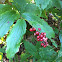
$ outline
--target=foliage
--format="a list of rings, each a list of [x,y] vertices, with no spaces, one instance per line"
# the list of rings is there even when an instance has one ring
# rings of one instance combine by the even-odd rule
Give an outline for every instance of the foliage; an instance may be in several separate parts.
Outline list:
[[[21,54],[21,61],[27,61],[27,57],[28,59],[29,57],[33,59],[34,62],[36,61],[36,60],[40,62],[43,61],[45,62],[47,59],[47,62],[50,61],[56,61],[57,57],[60,58],[58,57],[62,57],[61,52],[62,52],[62,20],[61,22],[62,18],[62,12],[61,14],[62,8],[62,1],[60,0],[34,0],[34,2],[31,0],[9,0],[7,3],[5,0],[5,4],[0,4],[0,37],[5,37],[3,36],[7,35],[6,41],[7,43],[6,48],[7,46],[6,51],[7,52],[3,51],[5,50],[5,48],[1,49],[3,48],[0,48],[0,52],[4,53],[6,53],[7,58],[10,59],[11,62],[12,57],[13,59],[15,55],[19,50],[19,48],[22,42],[24,43],[25,49],[25,53]],[[48,38],[51,43],[52,41],[53,46],[50,46],[49,44],[49,46],[45,48],[41,47],[40,42],[41,44],[40,40],[38,43],[36,39],[35,42],[34,40],[35,44],[30,43],[30,41],[26,41],[24,38],[24,33],[25,35],[29,33],[25,32],[28,31],[27,27],[31,28],[30,27],[29,25],[28,27],[28,22],[30,26],[31,25],[32,28],[33,26],[36,30],[37,31],[39,31],[41,33],[41,32],[45,32],[46,33],[46,37]],[[57,52],[53,50],[55,49],[53,48],[57,48],[59,46],[57,45],[55,40],[54,39],[56,35],[59,35],[60,43],[61,45],[59,45],[60,47],[60,49],[57,56]],[[56,20],[53,19],[53,21],[48,18],[48,17],[52,18],[52,17],[54,18],[55,16]],[[55,24],[54,21],[58,23],[57,26],[56,28],[56,25],[53,24]],[[50,20],[52,22],[53,22],[50,26],[49,24]],[[37,28],[41,28],[41,31],[38,30],[39,29]],[[23,38],[25,41],[22,41]],[[15,20],[16,22],[14,25]],[[54,56],[55,58],[52,57]]]

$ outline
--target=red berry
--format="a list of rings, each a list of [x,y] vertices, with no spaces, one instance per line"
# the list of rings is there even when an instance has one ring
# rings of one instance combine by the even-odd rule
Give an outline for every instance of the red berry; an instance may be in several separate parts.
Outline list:
[[[44,46],[44,43],[41,43],[41,46]]]
[[[43,39],[40,39],[40,41],[43,41]]]
[[[33,28],[32,27],[33,31],[37,31],[35,30],[37,29]]]
[[[43,35],[40,35],[40,38],[43,38]]]
[[[46,37],[44,34],[43,37]]]
[[[42,31],[41,35],[45,34],[43,33]]]
[[[42,28],[38,28],[39,32],[41,29]]]
[[[46,36],[46,33],[43,34]]]
[[[41,36],[37,36],[37,39],[41,38],[39,37]]]
[[[47,45],[43,45],[44,49],[46,46]]]
[[[28,30],[32,32],[34,30],[31,28]]]
[[[39,35],[39,33],[40,32],[36,31],[36,35]]]
[[[40,39],[37,39],[37,41],[40,41]]]

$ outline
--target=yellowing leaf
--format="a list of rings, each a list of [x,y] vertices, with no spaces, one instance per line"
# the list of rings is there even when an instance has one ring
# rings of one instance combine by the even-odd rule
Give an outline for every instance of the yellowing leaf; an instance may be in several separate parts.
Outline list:
[[[2,55],[0,55],[0,60],[2,60]]]
[[[1,51],[0,53],[0,60],[2,60],[2,57],[3,53]]]

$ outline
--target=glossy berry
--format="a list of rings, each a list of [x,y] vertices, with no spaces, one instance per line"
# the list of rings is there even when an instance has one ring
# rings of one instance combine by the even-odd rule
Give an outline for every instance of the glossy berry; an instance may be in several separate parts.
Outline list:
[[[42,31],[41,35],[45,34],[43,33]]]
[[[39,35],[39,33],[40,32],[36,31],[36,35]]]
[[[46,46],[47,45],[43,45],[44,49]]]
[[[41,46],[44,46],[44,43],[41,43]]]
[[[42,28],[38,28],[39,32],[41,29]]]
[[[37,39],[41,38],[39,37],[41,36],[37,36]]]
[[[28,30],[32,32],[34,30],[31,28]]]
[[[40,35],[40,38],[43,38],[43,35]]]
[[[44,34],[43,37],[46,37]]]
[[[43,41],[43,39],[40,39],[40,41]]]
[[[46,36],[46,33],[43,34]]]
[[[37,39],[37,41],[40,41],[40,39]]]
[[[31,29],[34,31],[36,31],[36,29],[34,28]]]

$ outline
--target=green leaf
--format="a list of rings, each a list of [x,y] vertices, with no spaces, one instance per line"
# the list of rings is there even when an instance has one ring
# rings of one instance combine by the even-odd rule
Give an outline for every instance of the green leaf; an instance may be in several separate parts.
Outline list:
[[[60,3],[62,9],[62,1],[60,0]]]
[[[48,23],[44,21],[44,20],[39,18],[39,17],[32,14],[27,13],[23,13],[21,16],[27,20],[30,24],[31,26],[35,27],[38,32],[38,28],[41,28],[41,31],[39,32],[46,32],[46,36],[49,38],[54,38],[55,36],[55,34],[53,30],[48,24]]]
[[[27,58],[31,56],[31,55],[27,53],[23,53],[22,55],[21,53],[21,62],[23,62],[27,60]]]
[[[38,7],[34,4],[27,4],[25,8],[25,12],[28,13],[32,13],[36,15],[40,15],[40,11]]]
[[[62,62],[62,57],[57,57],[56,61],[54,62]]]
[[[62,57],[62,41],[61,44],[60,49],[58,53],[58,58]]]
[[[14,6],[15,4],[15,6],[18,10],[19,11],[21,12],[19,13],[23,13],[25,10],[26,5],[29,3],[30,3],[31,0],[12,0],[14,1],[13,4]]]
[[[52,39],[50,39],[53,45],[57,48],[57,44],[56,43],[54,42],[57,42]]]
[[[62,47],[61,47],[58,53],[58,57],[62,57]]]
[[[60,0],[50,0],[49,5],[45,8],[48,9],[54,7],[55,7],[59,9],[61,9],[61,7]]]
[[[37,42],[36,45],[37,50],[39,50],[39,49],[41,46],[41,42]]]
[[[52,48],[53,47],[47,47],[45,48],[43,47],[39,49],[39,55],[41,56],[41,60],[44,61],[49,62],[47,61],[51,62],[55,59],[57,54]],[[54,56],[54,57],[53,58],[53,56]]]
[[[7,4],[0,4],[0,15],[5,12],[11,10],[12,10],[12,6]]]
[[[60,0],[35,0],[36,5],[40,8],[44,10],[44,9],[48,9],[52,7],[55,7],[59,9],[61,8],[61,5]]]
[[[18,62],[18,56],[19,55],[15,54],[14,61],[17,62]]]
[[[36,47],[31,43],[27,41],[25,41],[24,44],[25,47],[28,52],[37,59],[39,59],[40,58],[37,51]]]
[[[26,24],[25,20],[22,19],[18,19],[20,20],[17,20],[17,22],[10,32],[9,35],[6,40],[7,44],[7,50],[6,48],[7,58],[11,59],[10,58],[14,57],[15,53],[17,53],[19,49],[20,43],[22,39],[24,34],[25,34],[26,30]]]
[[[0,37],[2,37],[7,33],[10,28],[10,27],[14,22],[16,20],[20,17],[19,13],[15,12],[17,11],[12,10],[11,11],[7,11],[4,13],[0,15]]]
[[[60,1],[61,0],[52,0],[52,6],[54,6],[59,9],[61,8]]]
[[[4,48],[0,48],[0,52],[5,53],[5,49]]]
[[[35,55],[36,51],[37,51],[35,46],[31,43],[30,44],[27,40],[26,42],[25,40],[24,45],[26,49],[30,54]]]
[[[49,6],[49,2],[52,0],[35,0],[37,6],[42,9],[44,10],[47,6],[48,4]]]
[[[40,11],[38,7],[34,4],[30,3],[30,1],[28,0],[14,0],[13,5],[15,5],[15,6],[18,10],[20,13],[20,14],[26,12],[32,13],[36,15],[39,15],[40,13]]]
[[[41,17],[48,19],[46,18],[48,18],[46,14],[46,10],[42,10]]]
[[[62,30],[60,30],[59,37],[61,44],[62,42]]]

